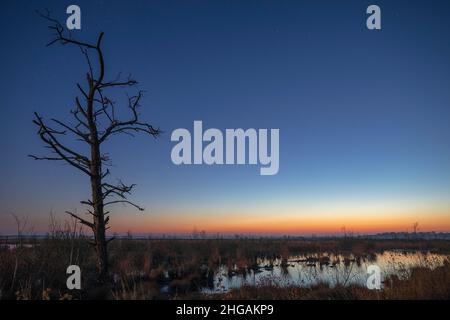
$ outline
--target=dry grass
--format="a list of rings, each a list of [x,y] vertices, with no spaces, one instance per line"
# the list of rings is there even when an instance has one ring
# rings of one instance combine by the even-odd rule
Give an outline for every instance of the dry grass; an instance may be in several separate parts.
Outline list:
[[[381,291],[372,291],[360,286],[340,286],[332,288],[326,284],[321,284],[308,288],[293,286],[281,288],[268,284],[259,287],[245,286],[222,295],[208,296],[199,293],[199,288],[212,287],[214,275],[220,265],[235,267],[237,273],[246,273],[261,257],[271,261],[278,259],[285,261],[291,256],[317,253],[352,254],[356,256],[368,256],[376,252],[393,249],[430,250],[434,252],[450,253],[450,241],[402,240],[326,239],[315,240],[273,239],[239,239],[157,240],[122,239],[113,241],[110,246],[110,269],[112,278],[110,287],[96,287],[95,274],[95,253],[82,233],[69,226],[64,227],[55,227],[49,236],[36,242],[32,247],[22,246],[12,250],[0,247],[0,299],[175,299],[182,298],[259,299],[449,299],[450,277],[450,262],[432,271],[425,267],[414,269],[410,278],[406,280],[391,278],[386,283],[385,289]],[[69,264],[78,264],[82,271],[82,290],[68,291],[66,287],[66,269]],[[170,294],[160,290],[164,286]]]

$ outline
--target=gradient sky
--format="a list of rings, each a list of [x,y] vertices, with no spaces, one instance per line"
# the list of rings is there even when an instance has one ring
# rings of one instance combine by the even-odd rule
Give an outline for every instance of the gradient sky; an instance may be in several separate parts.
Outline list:
[[[74,36],[92,42],[100,31],[105,31],[104,46],[108,77],[112,78],[119,72],[132,73],[146,92],[141,113],[143,118],[166,132],[157,140],[146,137],[115,137],[106,147],[114,161],[113,176],[138,185],[131,199],[147,208],[144,213],[120,206],[113,208],[112,232],[191,232],[194,227],[208,232],[301,234],[338,233],[343,225],[356,232],[405,231],[417,220],[421,230],[450,231],[450,1],[95,1],[6,1],[0,3],[1,68],[0,87],[1,115],[0,138],[0,233],[15,232],[11,213],[28,218],[36,233],[46,231],[50,211],[63,220],[65,210],[83,211],[79,201],[89,197],[87,177],[68,166],[53,162],[36,162],[26,155],[46,153],[31,122],[34,110],[46,117],[68,119],[76,91],[75,83],[83,81],[86,70],[85,62],[76,47],[44,46],[51,38],[47,25],[33,10],[47,8],[62,21],[66,19],[65,10],[69,4],[79,4],[82,11],[82,30],[74,32]],[[280,128],[280,172],[274,176],[259,176],[259,166],[174,166],[170,158],[170,133],[177,128],[192,128],[194,120],[202,120],[204,128]],[[382,31],[367,31],[365,10],[369,4],[378,4],[382,11]]]

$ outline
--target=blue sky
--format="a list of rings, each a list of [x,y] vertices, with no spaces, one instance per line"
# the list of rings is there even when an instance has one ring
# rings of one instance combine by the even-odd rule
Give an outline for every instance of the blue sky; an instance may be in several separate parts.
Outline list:
[[[100,31],[105,31],[104,46],[108,76],[112,78],[119,72],[132,73],[146,92],[141,113],[143,118],[163,129],[164,133],[159,139],[119,137],[106,146],[113,159],[113,176],[138,185],[132,199],[146,207],[149,221],[167,215],[177,218],[199,211],[211,218],[216,208],[225,208],[236,213],[250,207],[291,204],[294,208],[313,203],[358,202],[377,203],[390,202],[429,205],[432,212],[437,204],[448,205],[450,186],[450,26],[448,1],[375,1],[382,9],[382,31],[368,31],[365,25],[367,1],[224,1],[76,1],[82,11],[82,30],[74,32],[75,36],[91,42]],[[87,178],[67,166],[30,160],[26,154],[45,152],[31,123],[33,111],[37,111],[45,117],[67,119],[76,91],[75,83],[83,81],[86,68],[83,58],[75,48],[58,46],[44,47],[51,37],[45,23],[33,10],[47,8],[63,22],[68,1],[2,1],[0,13],[2,47],[0,64],[3,75],[0,79],[1,111],[0,221],[4,232],[11,230],[10,212],[30,216],[39,229],[45,229],[48,213],[52,210],[62,217],[64,210],[80,208],[79,201],[88,197]],[[259,176],[259,166],[174,166],[170,159],[170,133],[177,128],[192,128],[193,120],[202,120],[204,128],[280,128],[280,172],[275,176]],[[142,214],[128,208],[117,207],[118,222],[132,219],[137,224]],[[278,212],[262,212],[263,216]]]

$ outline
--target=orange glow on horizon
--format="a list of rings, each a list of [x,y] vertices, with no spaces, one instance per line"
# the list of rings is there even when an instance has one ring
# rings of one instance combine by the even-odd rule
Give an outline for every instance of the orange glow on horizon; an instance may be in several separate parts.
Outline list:
[[[387,232],[411,232],[413,222],[419,222],[419,231],[450,232],[450,214],[445,211],[434,210],[436,211],[424,213],[417,212],[406,214],[399,212],[391,212],[383,214],[355,214],[329,213],[305,214],[284,212],[276,215],[271,215],[263,213],[251,212],[245,214],[217,212],[213,214],[206,212],[180,215],[176,214],[135,216],[131,218],[125,215],[117,216],[113,221],[111,232],[123,233],[130,231],[137,233],[167,233],[171,234],[180,233],[192,233],[193,229],[203,230],[207,233],[234,234],[256,233],[265,234],[334,234],[341,233],[343,226],[349,232],[364,234]]]

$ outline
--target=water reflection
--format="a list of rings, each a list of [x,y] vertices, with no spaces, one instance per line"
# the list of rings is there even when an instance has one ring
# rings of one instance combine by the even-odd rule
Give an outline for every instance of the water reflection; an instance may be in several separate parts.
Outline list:
[[[244,270],[239,270],[235,265],[232,269],[222,265],[215,275],[213,288],[204,288],[203,291],[209,293],[226,291],[232,288],[238,288],[244,284],[251,285],[261,285],[268,284],[282,286],[294,285],[307,287],[320,283],[326,283],[332,286],[339,284],[343,285],[356,284],[366,285],[367,275],[367,266],[375,264],[381,268],[382,281],[390,275],[395,275],[402,279],[409,277],[411,269],[415,267],[421,267],[434,268],[441,265],[448,256],[426,252],[386,251],[382,253],[360,256],[350,255],[346,256],[327,253],[291,257],[286,260],[277,259],[273,260],[259,259],[256,265]]]

